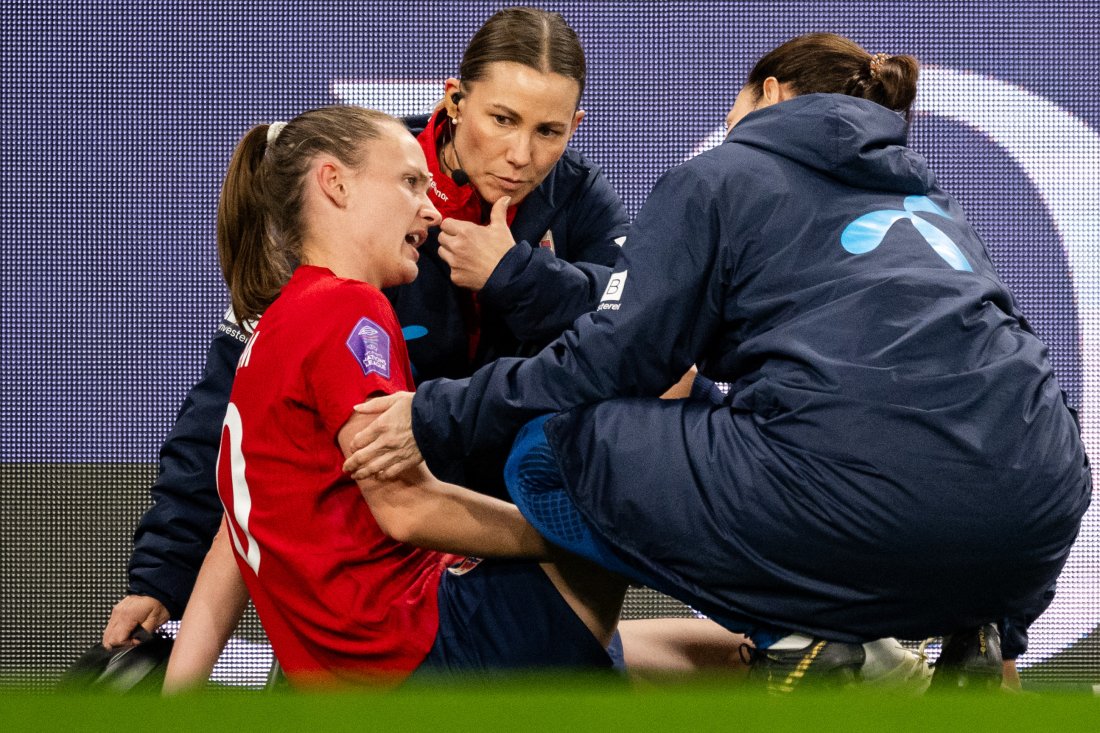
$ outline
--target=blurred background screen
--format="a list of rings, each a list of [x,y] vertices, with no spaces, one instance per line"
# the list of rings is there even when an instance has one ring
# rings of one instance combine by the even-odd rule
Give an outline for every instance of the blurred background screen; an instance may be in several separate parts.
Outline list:
[[[204,352],[229,301],[215,261],[214,222],[220,182],[236,141],[253,124],[289,118],[308,108],[342,102],[377,107],[398,115],[429,111],[458,67],[465,44],[500,2],[86,2],[12,3],[0,8],[5,35],[0,126],[5,138],[2,183],[2,301],[0,494],[0,686],[45,687],[95,640],[123,591],[133,528],[149,501],[158,450],[189,387],[201,374]],[[1094,0],[1056,3],[998,0],[905,2],[560,2],[543,4],[567,17],[586,47],[590,79],[581,104],[588,112],[572,144],[602,166],[634,215],[660,173],[721,140],[723,119],[756,58],[789,38],[808,31],[838,31],[874,52],[913,53],[925,64],[910,137],[985,238],[997,266],[1048,347],[1062,387],[1080,414],[1088,449],[1098,456],[1100,401],[1100,26]],[[1021,660],[1026,680],[1100,683],[1100,526],[1090,510],[1053,605],[1032,630],[1031,650]],[[231,684],[262,685],[271,657],[254,616],[250,616],[220,664],[217,679]],[[647,591],[631,593],[627,616],[690,612]]]

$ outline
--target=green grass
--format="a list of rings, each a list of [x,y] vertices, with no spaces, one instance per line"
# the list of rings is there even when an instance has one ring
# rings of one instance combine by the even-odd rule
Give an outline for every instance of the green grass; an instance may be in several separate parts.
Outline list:
[[[524,733],[546,730],[651,731],[835,731],[1013,731],[1100,731],[1100,698],[1088,694],[1063,692],[930,695],[915,699],[858,691],[835,693],[812,692],[781,698],[767,696],[758,690],[716,680],[641,689],[599,680],[567,678],[526,677],[407,687],[395,692],[273,693],[229,691],[165,699],[147,695],[116,696],[63,693],[0,693],[0,727],[4,730],[106,730],[167,732],[190,730],[337,731],[517,731]]]

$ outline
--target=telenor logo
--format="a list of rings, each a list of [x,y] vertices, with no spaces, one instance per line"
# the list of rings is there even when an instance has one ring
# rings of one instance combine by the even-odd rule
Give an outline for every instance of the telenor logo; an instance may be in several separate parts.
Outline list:
[[[420,338],[428,334],[428,330],[426,327],[419,325],[413,325],[402,328],[402,333],[403,337],[406,342]]]
[[[895,223],[904,219],[909,221],[938,255],[956,270],[972,271],[972,267],[958,246],[945,233],[923,218],[916,216],[917,212],[926,212],[948,219],[952,218],[926,196],[911,196],[904,199],[903,210],[877,210],[861,216],[849,224],[841,234],[841,244],[848,253],[859,255],[872,251],[879,246]]]

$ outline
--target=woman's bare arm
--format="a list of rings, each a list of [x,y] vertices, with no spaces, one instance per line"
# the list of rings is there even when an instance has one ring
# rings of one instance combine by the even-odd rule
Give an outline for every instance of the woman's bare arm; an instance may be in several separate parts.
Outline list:
[[[394,479],[382,481],[369,477],[358,480],[360,490],[383,531],[398,541],[440,551],[484,557],[519,557],[546,559],[550,547],[512,504],[451,484],[440,482],[421,462]],[[351,439],[371,421],[371,416],[355,412],[339,432],[338,441],[345,455],[351,455]]]
[[[225,520],[221,526],[201,567],[170,656],[163,689],[168,694],[201,688],[206,683],[225,645],[240,621],[248,602],[249,596],[231,547]]]

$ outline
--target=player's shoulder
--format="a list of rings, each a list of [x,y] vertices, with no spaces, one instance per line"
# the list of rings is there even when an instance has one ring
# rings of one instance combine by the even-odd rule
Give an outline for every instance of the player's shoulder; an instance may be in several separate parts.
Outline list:
[[[311,268],[305,272],[297,273],[289,288],[283,291],[285,296],[290,296],[284,307],[300,319],[310,321],[314,328],[322,328],[324,323],[337,324],[352,318],[367,316],[374,320],[396,325],[396,319],[389,301],[380,290],[363,281],[338,277],[320,268]]]

